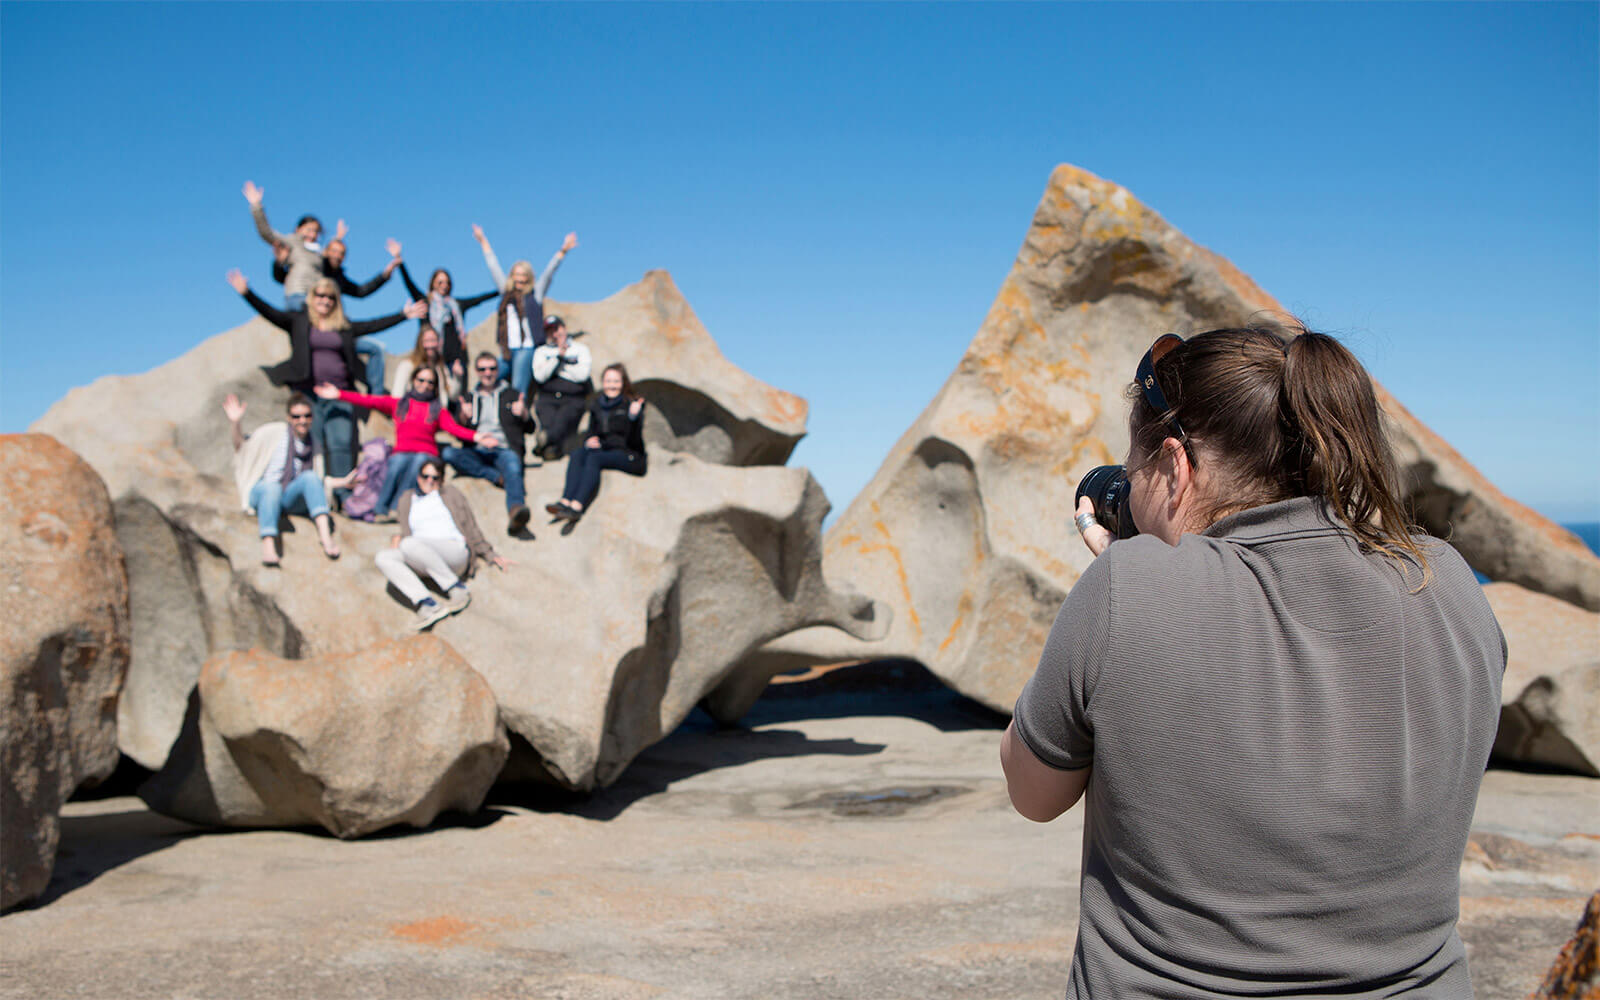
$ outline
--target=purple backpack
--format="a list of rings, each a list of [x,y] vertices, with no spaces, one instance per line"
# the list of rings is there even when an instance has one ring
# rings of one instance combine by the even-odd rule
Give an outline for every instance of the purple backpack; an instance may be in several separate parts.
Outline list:
[[[352,489],[342,508],[345,516],[356,520],[371,521],[384,485],[388,457],[392,449],[390,443],[384,439],[374,438],[366,441],[361,447],[357,468],[366,477]]]

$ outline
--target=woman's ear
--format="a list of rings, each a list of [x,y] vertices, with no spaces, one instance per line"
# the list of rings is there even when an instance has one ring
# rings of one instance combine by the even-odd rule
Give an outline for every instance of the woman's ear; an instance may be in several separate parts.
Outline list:
[[[1194,486],[1194,470],[1189,461],[1189,454],[1181,442],[1175,438],[1169,437],[1162,441],[1163,462],[1170,470],[1168,481],[1168,500],[1171,510],[1176,511]]]

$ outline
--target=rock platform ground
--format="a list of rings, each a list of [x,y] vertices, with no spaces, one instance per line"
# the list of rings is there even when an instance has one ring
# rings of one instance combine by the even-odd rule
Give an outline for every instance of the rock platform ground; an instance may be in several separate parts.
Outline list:
[[[557,799],[496,788],[482,813],[426,832],[401,832],[348,843],[311,831],[206,832],[150,812],[131,796],[72,802],[65,808],[56,874],[39,905],[0,918],[0,997],[7,998],[554,998],[685,998],[1052,997],[1063,989],[1075,931],[1082,806],[1046,827],[1028,823],[1009,810],[995,752],[1003,719],[957,696],[914,667],[882,664],[772,688],[736,730],[719,730],[699,712],[667,739],[644,752],[615,785],[590,797]],[[1600,876],[1600,780],[1493,769],[1487,775],[1463,868],[1462,925],[1479,998],[1525,997],[1567,938]]]

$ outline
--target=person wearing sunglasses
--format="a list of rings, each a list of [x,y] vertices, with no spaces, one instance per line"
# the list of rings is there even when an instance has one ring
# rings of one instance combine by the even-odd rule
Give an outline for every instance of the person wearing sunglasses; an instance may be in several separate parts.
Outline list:
[[[1142,359],[1132,388],[1127,472],[1133,528],[1113,534],[1085,496],[1077,510],[1079,531],[1095,557],[1066,597],[1001,744],[1001,760],[1013,806],[1026,818],[1045,823],[1086,797],[1079,928],[1066,995],[1111,997],[1376,996],[1471,997],[1472,987],[1458,929],[1459,865],[1499,717],[1505,641],[1473,572],[1449,544],[1411,530],[1372,380],[1337,340],[1302,328],[1264,325],[1161,338]]]
[[[340,401],[377,410],[393,418],[395,433],[394,449],[387,461],[384,485],[373,512],[376,521],[391,524],[395,518],[392,512],[402,490],[408,488],[425,458],[439,458],[436,436],[441,429],[466,442],[487,444],[493,440],[486,435],[478,436],[470,429],[459,424],[441,402],[438,392],[440,377],[435,368],[423,367],[413,372],[408,391],[400,397],[365,395],[343,390],[329,384],[320,384],[314,389],[320,398]]]
[[[393,327],[407,318],[419,318],[426,313],[426,304],[418,301],[409,304],[400,312],[370,320],[350,320],[345,316],[336,283],[325,277],[313,282],[305,309],[281,311],[257,297],[238,268],[227,272],[228,282],[260,316],[289,334],[291,357],[281,363],[264,369],[272,383],[315,398],[313,405],[313,437],[321,445],[330,476],[343,477],[355,468],[357,443],[356,414],[352,404],[315,392],[315,385],[326,384],[338,390],[353,390],[355,380],[366,377],[356,355],[355,338]],[[347,490],[335,490],[335,499],[342,502]],[[382,385],[368,388],[381,393]]]
[[[315,524],[324,555],[335,560],[342,554],[334,536],[327,497],[327,487],[350,487],[360,480],[360,474],[354,471],[342,477],[326,478],[323,451],[311,433],[314,408],[303,394],[291,393],[286,408],[287,422],[268,422],[246,436],[240,425],[248,407],[231,392],[223,400],[223,410],[230,424],[234,452],[233,471],[242,509],[257,516],[264,566],[278,567],[282,558],[278,547],[280,518],[285,512],[309,516]]]
[[[498,289],[460,299],[453,298],[453,280],[449,271],[443,268],[435,269],[430,277],[426,295],[414,282],[402,261],[400,268],[401,278],[413,299],[425,299],[428,304],[427,323],[442,336],[442,355],[447,368],[458,378],[459,394],[466,396],[472,383],[466,367],[466,345],[467,329],[464,316],[470,309],[499,295]]]
[[[335,239],[331,240],[321,254],[321,275],[334,281],[342,295],[352,298],[366,298],[385,285],[397,268],[403,266],[402,245],[391,237],[385,244],[391,259],[374,277],[363,283],[354,283],[343,267],[348,251],[344,236],[348,231],[343,219],[339,219]],[[385,355],[382,343],[374,337],[358,337],[355,341],[355,352],[363,362],[368,386],[381,388],[385,384]],[[275,261],[272,270],[273,281],[287,285],[293,255],[288,245],[280,244],[274,247]],[[413,293],[412,299],[424,298],[420,293]]]
[[[533,419],[518,391],[502,378],[498,361],[492,353],[484,351],[473,362],[478,381],[470,397],[457,401],[461,410],[460,423],[474,430],[477,439],[493,442],[465,447],[447,446],[442,449],[442,458],[461,475],[489,480],[504,489],[508,520],[507,534],[516,535],[527,525],[530,515],[526,502],[523,459],[525,434],[534,428]]]
[[[408,490],[400,499],[398,514],[399,533],[391,538],[391,547],[376,554],[376,564],[385,577],[415,607],[414,630],[425,630],[446,617],[466,608],[471,598],[463,577],[469,576],[475,556],[504,571],[512,562],[497,554],[479,530],[466,497],[443,482],[444,465],[438,457],[425,457],[415,476],[415,490]],[[443,596],[442,602],[433,597],[417,573],[427,574]]]

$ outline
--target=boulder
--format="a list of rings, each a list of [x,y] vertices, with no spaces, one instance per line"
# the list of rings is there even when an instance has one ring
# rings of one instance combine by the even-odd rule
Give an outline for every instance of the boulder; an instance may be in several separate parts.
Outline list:
[[[828,575],[884,600],[895,612],[888,637],[871,647],[819,629],[796,633],[768,646],[755,658],[763,671],[882,656],[914,657],[961,692],[997,710],[1008,711],[1035,663],[1059,603],[1090,559],[1072,524],[1075,485],[1090,468],[1122,461],[1128,443],[1126,389],[1141,355],[1161,332],[1188,334],[1246,322],[1261,311],[1282,312],[1280,305],[1227,261],[1190,241],[1125,189],[1069,165],[1054,170],[1016,261],[975,337],[946,383],[892,449],[875,476],[829,529],[824,550]],[[1480,573],[1600,611],[1600,563],[1576,537],[1508,498],[1379,387],[1378,394],[1422,526],[1453,543]]]
[[[106,778],[117,765],[116,704],[129,661],[130,633],[128,584],[106,487],[90,466],[55,439],[42,434],[0,435],[0,620],[0,788],[0,908],[8,908],[38,895],[49,883],[59,838],[59,807],[79,786]]]
[[[533,541],[506,538],[503,493],[483,481],[459,480],[485,533],[516,565],[504,573],[484,569],[473,581],[473,606],[436,628],[492,686],[513,736],[515,772],[583,790],[612,781],[637,752],[670,731],[754,649],[796,628],[832,625],[867,641],[887,629],[888,610],[855,592],[830,588],[821,573],[821,527],[828,503],[808,471],[777,465],[804,431],[805,403],[734,368],[720,354],[665,274],[653,271],[642,282],[598,304],[550,304],[585,336],[597,365],[625,358],[649,402],[644,420],[651,470],[641,480],[607,472],[597,505],[569,534],[535,520]],[[337,519],[345,556],[328,563],[305,519],[289,519],[282,570],[262,569],[253,518],[240,512],[230,473],[231,445],[219,403],[230,391],[246,402],[245,429],[281,417],[284,393],[268,384],[259,369],[285,355],[286,337],[255,319],[144,375],[105,378],[68,394],[37,422],[77,446],[105,478],[114,499],[134,595],[131,671],[120,718],[122,749],[147,768],[160,768],[178,734],[202,663],[219,651],[254,648],[289,660],[352,653],[404,632],[410,619],[372,563],[395,529]],[[526,473],[531,506],[560,495],[566,463],[557,461]],[[468,335],[473,351],[492,341],[492,318]],[[363,436],[387,434],[387,423],[375,416]],[[744,685],[758,687],[769,677],[758,664]],[[107,427],[107,411],[123,417]]]
[[[156,811],[199,824],[244,827],[288,827],[316,824],[345,839],[401,824],[426,828],[442,810],[476,811],[503,766],[510,746],[490,686],[442,639],[425,634],[378,644],[357,652],[290,661],[258,651],[224,653],[209,660],[202,669],[183,732],[163,768],[140,788],[140,795]]]
[[[1513,584],[1493,583],[1484,588],[1508,644],[1508,663],[1502,686],[1502,713],[1493,753],[1505,759],[1566,770],[1600,778],[1600,616]]]
[[[1562,948],[1538,987],[1529,996],[1528,1000],[1593,1000],[1600,997],[1600,890],[1589,897],[1571,938]]]

